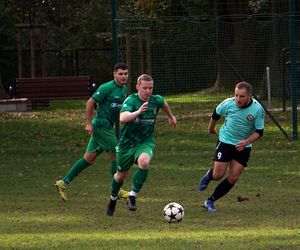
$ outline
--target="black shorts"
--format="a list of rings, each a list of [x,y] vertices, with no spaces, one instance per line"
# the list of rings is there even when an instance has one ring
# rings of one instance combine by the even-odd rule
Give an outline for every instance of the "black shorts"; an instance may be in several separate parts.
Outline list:
[[[215,161],[222,162],[229,162],[233,159],[240,163],[241,164],[245,167],[247,166],[247,163],[250,157],[251,147],[244,148],[242,151],[238,151],[234,145],[224,143],[218,140],[216,147],[215,155],[213,160]]]

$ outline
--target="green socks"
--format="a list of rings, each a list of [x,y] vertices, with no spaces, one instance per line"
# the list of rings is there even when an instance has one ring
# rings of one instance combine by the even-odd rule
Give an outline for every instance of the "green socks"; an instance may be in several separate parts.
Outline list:
[[[132,184],[132,191],[135,191],[133,192],[138,193],[142,187],[147,177],[148,173],[148,169],[144,169],[138,168],[134,174]],[[117,182],[113,176],[111,186],[111,196],[113,197],[117,197],[118,195],[118,193],[123,184],[123,182]]]
[[[74,164],[72,167],[65,176],[63,180],[66,184],[68,184],[82,171],[87,167],[90,165],[83,157],[76,162]]]
[[[138,193],[142,187],[147,177],[148,173],[148,169],[144,169],[138,168],[134,174],[133,179],[132,187],[132,191]]]
[[[111,163],[111,174],[112,178],[117,171],[117,167],[116,160],[112,160]]]
[[[68,184],[81,172],[87,167],[90,165],[83,157],[76,162],[74,164],[72,167],[65,176],[64,179],[63,179],[66,184]],[[117,167],[116,160],[112,160],[111,163],[111,172],[112,178],[114,175],[117,171]]]
[[[123,184],[123,182],[117,182],[113,176],[111,186],[111,196],[116,197],[118,196],[118,193],[120,189]]]

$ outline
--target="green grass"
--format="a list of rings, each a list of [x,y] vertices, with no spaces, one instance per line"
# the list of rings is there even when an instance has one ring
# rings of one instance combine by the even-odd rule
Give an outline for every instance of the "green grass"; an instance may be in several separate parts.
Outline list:
[[[167,128],[165,119],[161,114],[157,130],[157,147],[148,178],[138,199],[138,211],[128,212],[125,200],[118,201],[117,209],[113,217],[106,216],[105,211],[109,196],[109,161],[105,155],[99,157],[94,165],[83,172],[72,182],[68,189],[69,201],[64,204],[58,197],[53,184],[58,179],[62,177],[73,163],[83,154],[88,137],[84,131],[84,101],[76,102],[53,102],[49,109],[25,113],[3,113],[0,117],[1,132],[0,219],[0,249],[196,249],[300,249],[300,200],[299,141],[288,142],[268,119],[264,137],[255,144],[249,164],[238,183],[229,194],[217,202],[218,213],[209,213],[202,208],[203,202],[217,184],[212,182],[207,191],[200,193],[197,188],[199,179],[211,165],[211,160],[216,138],[207,135],[206,129],[209,116],[205,112],[200,115],[191,111],[190,106],[178,103],[171,103],[179,122],[175,130]],[[171,201],[179,202],[185,208],[185,216],[182,222],[175,224],[167,224],[162,217],[162,208]],[[129,189],[131,174],[124,187]],[[248,199],[242,202],[237,201],[238,196]]]

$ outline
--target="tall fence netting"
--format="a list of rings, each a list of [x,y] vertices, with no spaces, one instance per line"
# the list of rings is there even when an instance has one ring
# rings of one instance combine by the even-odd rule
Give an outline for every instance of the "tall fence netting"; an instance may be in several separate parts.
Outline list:
[[[144,72],[152,75],[155,83],[154,92],[166,96],[167,100],[175,105],[188,105],[191,118],[196,119],[207,119],[216,105],[226,97],[233,96],[234,85],[241,80],[249,81],[253,86],[255,95],[279,123],[287,133],[291,133],[290,96],[290,86],[288,78],[289,62],[289,25],[290,17],[286,15],[259,15],[223,16],[213,19],[202,20],[194,18],[145,19],[141,20],[121,19],[117,21],[118,39],[118,50],[119,60],[126,62],[129,66],[131,74],[129,92],[134,92],[137,77]],[[278,129],[271,121],[268,129]],[[176,111],[180,113],[180,107]],[[188,114],[180,114],[184,117]]]

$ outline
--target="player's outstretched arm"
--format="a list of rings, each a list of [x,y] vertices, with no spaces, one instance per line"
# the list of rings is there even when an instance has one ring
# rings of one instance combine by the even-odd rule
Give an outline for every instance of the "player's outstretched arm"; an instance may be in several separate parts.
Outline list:
[[[86,103],[86,111],[85,115],[86,121],[86,125],[85,129],[87,132],[87,133],[91,135],[93,133],[93,129],[92,120],[94,108],[95,103],[96,103],[94,99],[91,96],[91,99],[90,97]]]
[[[249,136],[249,137],[244,140],[241,141],[237,143],[236,148],[239,151],[243,150],[247,145],[251,144],[255,141],[261,137],[261,136],[258,132],[254,132],[254,133]]]
[[[217,132],[215,128],[217,122],[218,121],[211,118],[208,126],[208,130],[209,134],[213,135],[217,135]]]
[[[167,102],[165,102],[165,104],[163,108],[161,109],[165,112],[169,119],[169,121],[168,121],[170,126],[174,128],[176,127],[177,123],[177,121],[170,108]]]
[[[120,113],[120,122],[123,123],[127,123],[133,120],[137,117],[142,113],[146,111],[148,107],[148,102],[146,102],[142,104],[140,108],[136,111],[132,112],[128,111],[124,111]]]

